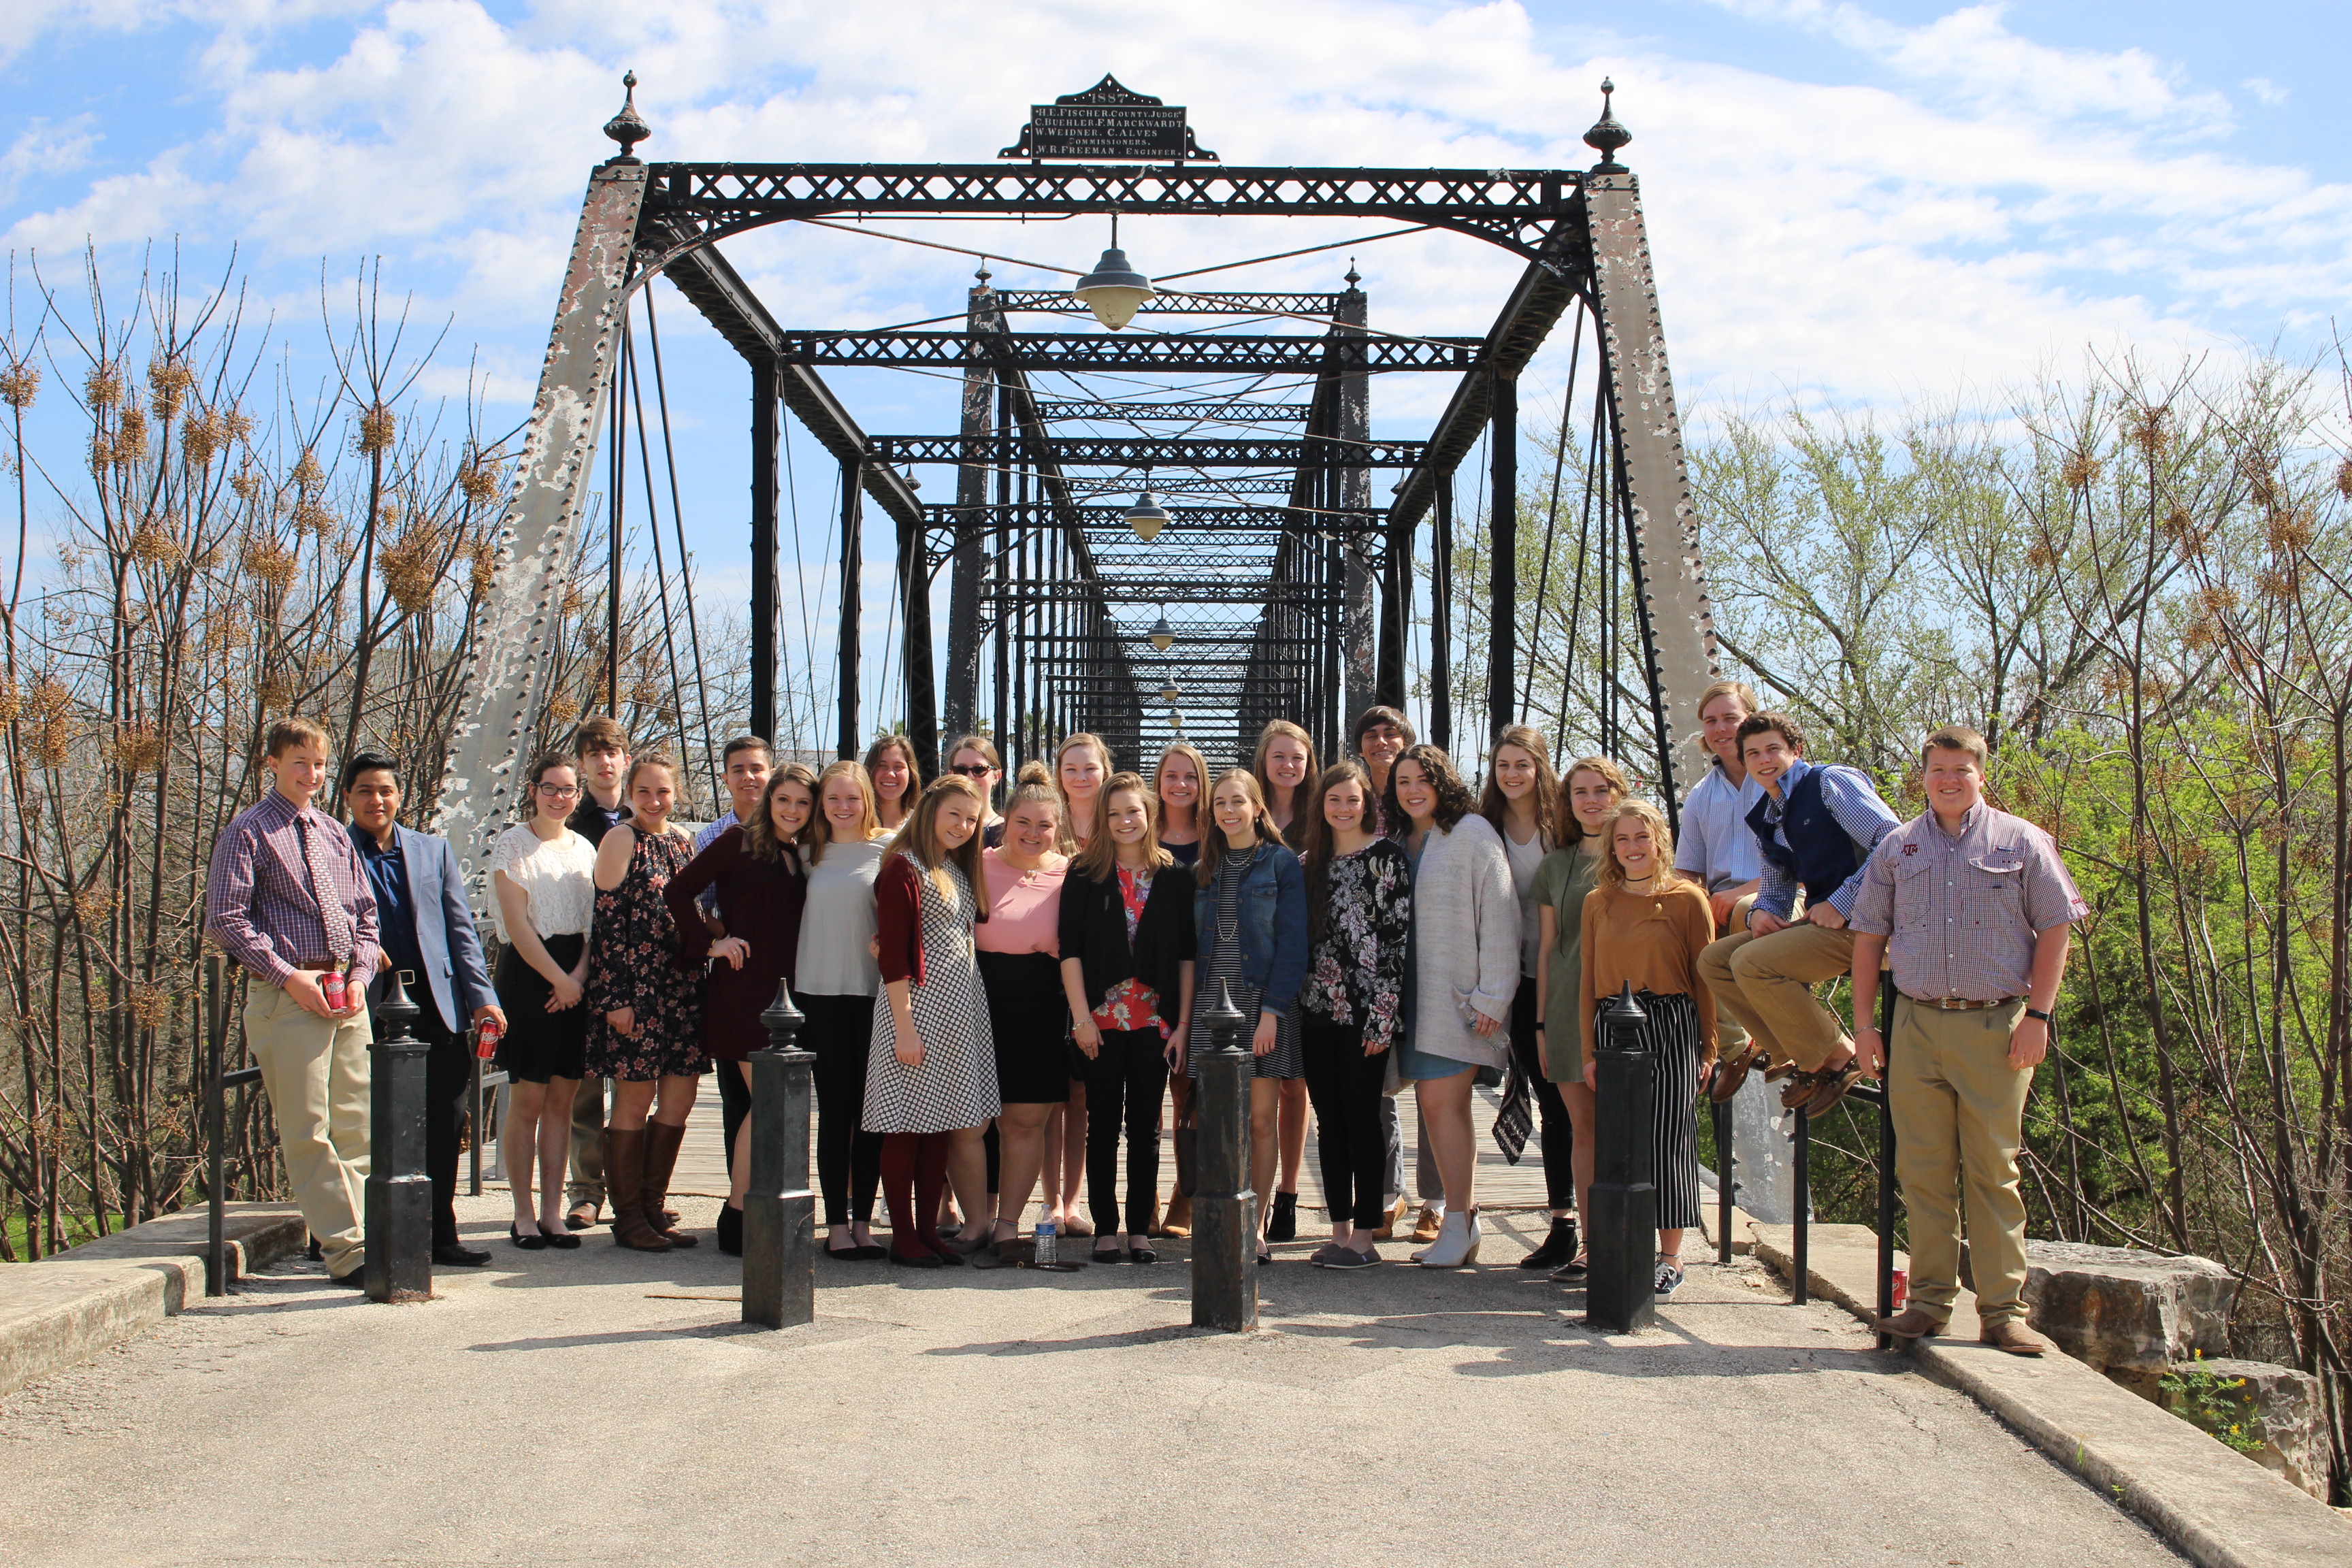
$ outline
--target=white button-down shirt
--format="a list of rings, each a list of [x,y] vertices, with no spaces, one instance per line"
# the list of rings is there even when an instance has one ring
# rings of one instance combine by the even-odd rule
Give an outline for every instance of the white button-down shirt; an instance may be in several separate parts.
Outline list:
[[[1761,853],[1756,837],[1745,819],[1764,793],[1762,785],[1750,774],[1738,786],[1731,785],[1720,766],[1711,764],[1703,777],[1689,791],[1683,803],[1675,865],[1676,870],[1701,879],[1710,894],[1759,879],[1762,868]]]

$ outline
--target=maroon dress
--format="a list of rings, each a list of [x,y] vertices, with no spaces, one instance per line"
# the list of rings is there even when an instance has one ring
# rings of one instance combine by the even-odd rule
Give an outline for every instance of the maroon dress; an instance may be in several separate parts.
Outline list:
[[[729,936],[743,940],[751,950],[740,970],[722,961],[711,968],[704,994],[701,1043],[710,1058],[737,1063],[770,1042],[760,1015],[776,999],[779,981],[793,979],[806,888],[797,853],[788,848],[775,862],[762,862],[751,855],[742,827],[726,829],[669,880],[663,893],[678,932],[677,965],[698,973],[706,962],[712,939],[696,902],[706,889],[715,889],[719,916]]]

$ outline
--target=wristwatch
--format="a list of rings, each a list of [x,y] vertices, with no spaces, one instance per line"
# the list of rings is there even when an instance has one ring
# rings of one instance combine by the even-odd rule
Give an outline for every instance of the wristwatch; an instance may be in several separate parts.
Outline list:
[[[2025,1016],[2049,1024],[2053,1021],[2052,1014],[2033,1007],[2029,1004],[2023,1010]]]

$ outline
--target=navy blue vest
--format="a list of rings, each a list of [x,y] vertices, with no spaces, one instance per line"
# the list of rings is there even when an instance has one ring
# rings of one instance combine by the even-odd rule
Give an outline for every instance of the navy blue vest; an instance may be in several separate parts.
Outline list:
[[[1746,817],[1766,858],[1801,884],[1810,901],[1823,900],[1845,883],[1858,868],[1853,842],[1822,797],[1823,767],[1814,766],[1797,784],[1785,789],[1780,832],[1788,844],[1780,843],[1767,816],[1770,795],[1759,799]]]

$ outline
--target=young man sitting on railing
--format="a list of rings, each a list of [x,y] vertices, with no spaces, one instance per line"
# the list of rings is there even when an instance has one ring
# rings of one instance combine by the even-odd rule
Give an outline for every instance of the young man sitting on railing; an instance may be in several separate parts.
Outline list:
[[[1854,939],[1852,974],[1858,1065],[1867,1076],[1884,1071],[1896,1141],[1896,1168],[1911,1220],[1909,1305],[1876,1328],[1905,1341],[1937,1334],[1946,1326],[1958,1289],[1961,1182],[1966,1181],[1971,1273],[1983,1341],[2012,1354],[2041,1356],[2051,1343],[2024,1322],[2024,1205],[2018,1187],[2023,1111],[2034,1068],[2044,1057],[2073,922],[2089,913],[2047,833],[1983,802],[1988,745],[1976,731],[1950,725],[1928,736],[1921,755],[1929,810],[1885,837],[1869,858],[1850,915]],[[1882,956],[1889,953],[1896,997],[1891,1050],[1873,1026]]]
[[[1748,918],[1748,929],[1708,945],[1697,966],[1716,1000],[1750,1036],[1748,1047],[1722,1062],[1715,1097],[1727,1100],[1759,1062],[1768,1063],[1768,1082],[1793,1075],[1781,1103],[1817,1117],[1833,1107],[1862,1075],[1841,1022],[1811,992],[1811,985],[1845,974],[1853,963],[1853,935],[1845,926],[1865,860],[1898,820],[1861,771],[1806,761],[1804,732],[1792,718],[1758,711],[1738,725],[1738,739],[1748,772],[1765,791],[1746,819],[1762,852],[1762,885]],[[1802,917],[1795,918],[1795,899],[1801,889],[1807,904]]]

